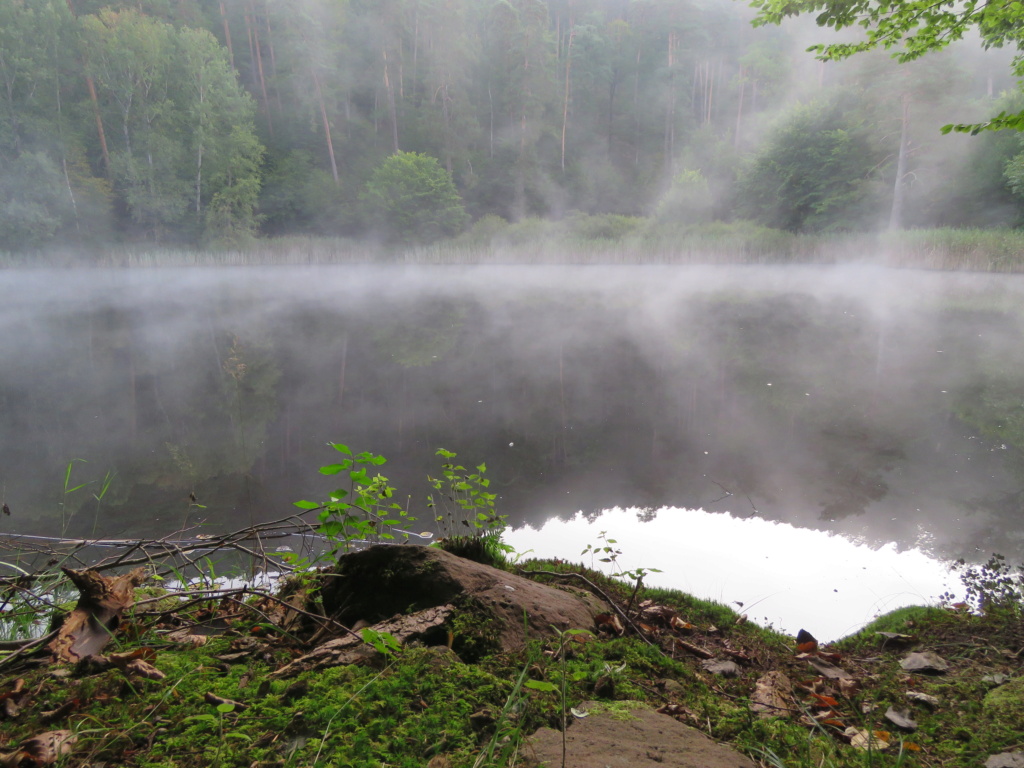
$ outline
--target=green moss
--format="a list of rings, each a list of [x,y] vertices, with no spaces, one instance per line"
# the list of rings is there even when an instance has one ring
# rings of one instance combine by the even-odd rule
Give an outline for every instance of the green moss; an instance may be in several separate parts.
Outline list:
[[[1007,683],[992,690],[985,697],[983,703],[983,709],[987,715],[997,722],[1020,731],[1024,731],[1024,678],[1016,678]]]
[[[501,650],[499,639],[501,628],[498,620],[482,606],[471,598],[462,598],[455,602],[457,611],[451,625],[452,639],[451,647],[460,658],[468,662],[476,662]]]

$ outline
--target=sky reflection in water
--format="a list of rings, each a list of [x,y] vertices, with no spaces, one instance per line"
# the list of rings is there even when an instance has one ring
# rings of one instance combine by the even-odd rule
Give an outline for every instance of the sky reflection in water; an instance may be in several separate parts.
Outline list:
[[[531,550],[528,557],[558,557],[591,565],[590,555],[577,556],[589,544],[602,544],[598,537],[603,530],[623,554],[617,559],[622,569],[659,568],[663,572],[647,575],[645,584],[673,588],[730,605],[753,621],[793,634],[803,627],[822,641],[834,640],[854,632],[876,616],[905,605],[934,604],[947,587],[956,592],[960,584],[947,565],[914,548],[899,553],[893,543],[877,549],[828,533],[755,518],[744,519],[697,510],[663,507],[650,522],[637,522],[637,509],[610,508],[591,523],[581,514],[568,521],[551,519],[539,530],[528,527],[508,531],[503,538],[519,552]],[[610,564],[595,562],[603,571],[614,572]]]

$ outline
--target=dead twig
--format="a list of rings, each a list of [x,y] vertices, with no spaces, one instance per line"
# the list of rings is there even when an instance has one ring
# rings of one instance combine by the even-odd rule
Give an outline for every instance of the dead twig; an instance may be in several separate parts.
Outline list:
[[[610,598],[607,594],[591,581],[582,575],[577,573],[565,573],[517,568],[518,573],[529,576],[536,574],[552,576],[562,578],[575,578],[584,582],[612,607],[626,622],[631,627],[635,633],[651,646],[656,647],[656,645],[647,637],[618,605],[615,601]]]

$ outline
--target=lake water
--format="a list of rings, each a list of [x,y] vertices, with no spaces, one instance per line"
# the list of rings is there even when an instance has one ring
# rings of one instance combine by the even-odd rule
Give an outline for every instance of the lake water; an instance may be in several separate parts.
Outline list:
[[[846,267],[394,267],[357,267],[11,271],[0,273],[0,486],[12,513],[2,521],[8,531],[41,535],[161,536],[198,521],[211,533],[285,516],[297,499],[321,499],[333,486],[316,468],[335,459],[329,441],[383,454],[399,499],[428,527],[426,474],[438,472],[437,447],[455,450],[467,465],[486,462],[501,510],[535,551],[573,559],[601,531],[615,527],[627,568],[691,563],[670,584],[750,607],[750,616],[789,629],[812,622],[774,598],[763,560],[779,564],[778,579],[818,590],[790,601],[823,614],[829,601],[847,608],[823,634],[840,633],[899,603],[929,600],[945,589],[940,567],[919,578],[912,558],[984,560],[994,550],[1024,560],[1024,464],[1024,280],[1011,276],[947,274]],[[857,572],[894,576],[853,606]],[[837,564],[846,557],[861,563],[848,573]]]

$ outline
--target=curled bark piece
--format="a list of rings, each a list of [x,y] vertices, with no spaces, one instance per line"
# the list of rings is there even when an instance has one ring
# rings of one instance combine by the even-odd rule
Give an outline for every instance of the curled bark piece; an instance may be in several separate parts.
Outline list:
[[[25,741],[20,748],[10,753],[0,755],[0,768],[31,768],[35,766],[43,766],[55,764],[59,757],[70,753],[71,749],[77,738],[71,730],[57,730],[43,733]]]
[[[88,656],[100,653],[118,626],[125,610],[134,604],[134,589],[148,577],[148,571],[141,567],[127,573],[112,577],[103,576],[91,569],[78,571],[66,568],[61,569],[80,591],[80,597],[78,603],[48,647],[55,660],[74,663]]]
[[[788,716],[793,710],[792,696],[793,690],[793,683],[784,673],[777,671],[772,671],[761,677],[755,684],[755,689],[750,698],[750,708],[762,718],[767,718],[779,716]]]

